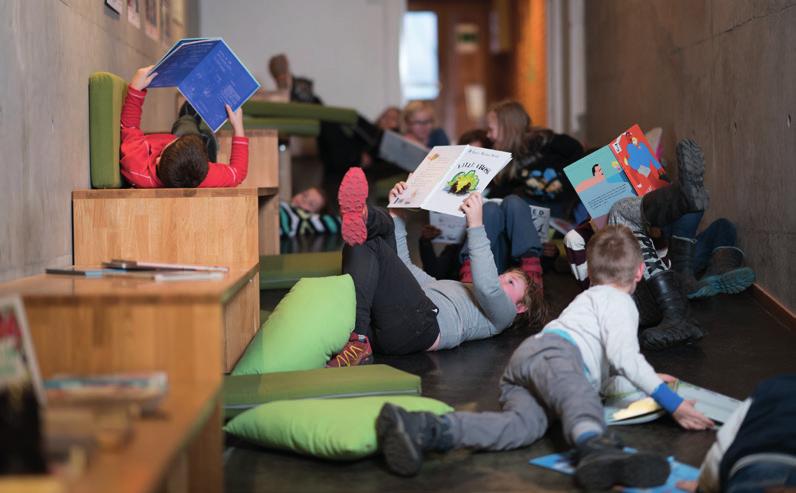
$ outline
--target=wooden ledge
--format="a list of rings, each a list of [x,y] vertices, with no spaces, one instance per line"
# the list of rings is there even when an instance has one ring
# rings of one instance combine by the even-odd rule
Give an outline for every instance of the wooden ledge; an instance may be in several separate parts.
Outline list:
[[[259,273],[259,264],[246,268],[231,268],[223,280],[181,281],[157,282],[148,279],[117,277],[90,278],[79,276],[48,274],[38,275],[0,284],[0,296],[17,294],[23,297],[25,304],[31,306],[61,304],[73,304],[79,301],[98,301],[105,305],[119,303],[150,303],[157,302],[190,303],[202,302],[211,303],[225,303],[233,297]]]
[[[279,187],[258,187],[257,190],[259,196],[262,197],[268,197],[277,195],[279,192]]]
[[[245,188],[158,188],[138,189],[134,188],[122,189],[102,189],[76,190],[72,192],[72,199],[107,199],[114,198],[118,199],[129,198],[177,198],[206,197],[225,197],[256,196],[261,194],[260,189],[247,187]],[[270,190],[271,186],[264,189]]]

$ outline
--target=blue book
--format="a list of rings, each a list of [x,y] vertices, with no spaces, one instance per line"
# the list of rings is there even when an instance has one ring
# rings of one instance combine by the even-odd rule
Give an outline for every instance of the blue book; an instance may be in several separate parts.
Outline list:
[[[222,126],[227,119],[225,104],[236,110],[258,90],[260,85],[222,38],[187,38],[176,42],[155,66],[151,73],[158,72],[148,87],[177,87],[209,127],[215,132]]]

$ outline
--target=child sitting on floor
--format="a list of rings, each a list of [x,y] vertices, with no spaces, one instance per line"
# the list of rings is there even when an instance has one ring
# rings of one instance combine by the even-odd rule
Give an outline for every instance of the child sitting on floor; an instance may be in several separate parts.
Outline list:
[[[576,479],[582,487],[605,489],[615,484],[648,487],[664,483],[670,471],[666,458],[645,452],[626,453],[620,441],[606,430],[603,407],[598,392],[622,377],[650,395],[685,429],[705,429],[713,426],[712,422],[665,385],[662,378],[671,379],[668,375],[657,375],[641,354],[636,336],[638,313],[630,295],[643,274],[643,263],[638,243],[628,227],[619,225],[605,227],[593,237],[588,247],[588,266],[593,287],[576,297],[557,319],[547,324],[542,332],[525,340],[513,354],[501,380],[501,412],[456,412],[440,416],[424,412],[410,412],[389,403],[382,408],[376,424],[379,443],[390,471],[409,477],[420,471],[424,450],[444,451],[457,447],[487,450],[504,450],[528,446],[545,435],[550,417],[560,417],[566,438],[577,448]]]
[[[206,141],[199,129],[199,120],[192,108],[185,106],[187,110],[174,125],[171,134],[144,134],[140,128],[142,108],[146,94],[146,89],[157,74],[149,74],[153,66],[138,69],[131,80],[121,113],[121,173],[132,186],[139,188],[158,188],[233,187],[238,185],[246,178],[248,170],[248,140],[245,136],[241,108],[234,112],[225,104],[230,123],[233,129],[232,147],[229,165],[210,162],[209,151],[214,157],[216,144],[212,134],[206,136]]]
[[[340,218],[334,215],[325,213],[327,200],[325,193],[317,187],[311,187],[294,195],[289,203],[284,201],[280,201],[280,236],[285,237],[293,237],[300,235],[338,234],[340,230]]]

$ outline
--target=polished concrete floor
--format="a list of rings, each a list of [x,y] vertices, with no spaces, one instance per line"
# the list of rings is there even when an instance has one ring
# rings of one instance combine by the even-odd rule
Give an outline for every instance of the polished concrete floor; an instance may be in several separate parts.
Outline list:
[[[428,458],[419,476],[409,479],[392,476],[378,457],[350,463],[327,462],[268,450],[232,439],[227,440],[225,475],[226,491],[230,493],[263,491],[292,492],[454,491],[459,492],[568,491],[574,489],[570,477],[528,465],[528,459],[566,449],[557,426],[541,440],[526,449],[497,453],[474,453],[463,451]],[[695,315],[709,333],[696,345],[647,354],[648,360],[658,370],[740,399],[745,398],[761,380],[779,373],[796,371],[796,331],[774,318],[747,292],[732,296],[724,295],[691,305]],[[467,343],[456,349],[437,353],[377,358],[377,362],[386,363],[422,377],[423,395],[443,400],[458,409],[477,410],[498,410],[497,382],[512,351],[528,334],[508,331],[493,339]],[[713,440],[715,432],[687,432],[678,428],[670,418],[664,417],[650,424],[614,428],[627,445],[673,456],[683,462],[698,466]],[[569,274],[545,274],[546,295],[556,315],[579,291]],[[282,293],[272,292],[263,295],[263,305],[274,304]]]

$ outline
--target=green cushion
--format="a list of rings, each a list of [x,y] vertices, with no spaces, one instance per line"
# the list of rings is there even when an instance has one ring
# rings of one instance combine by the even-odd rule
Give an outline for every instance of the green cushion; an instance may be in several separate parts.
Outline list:
[[[245,129],[276,129],[281,137],[297,136],[316,137],[320,132],[320,122],[314,119],[294,118],[252,117],[244,116],[243,121]],[[227,122],[222,128],[226,130],[231,130],[231,125]]]
[[[306,277],[318,277],[338,275],[341,273],[342,257],[342,251],[333,251],[329,252],[301,253],[260,256],[260,290],[275,289],[286,289],[291,287],[300,279]]]
[[[89,124],[91,185],[95,188],[121,188],[122,180],[119,168],[120,144],[120,115],[128,84],[125,80],[111,73],[105,72],[94,72],[89,79]]]
[[[252,375],[225,376],[223,390],[225,417],[230,418],[258,405],[274,401],[316,398],[351,397],[404,394],[419,395],[421,390],[421,378],[386,365],[379,364],[349,367],[331,368]]]
[[[232,375],[247,375],[321,368],[344,347],[354,327],[355,319],[355,295],[353,279],[348,275],[301,279],[280,302],[251,342],[233,371]]]
[[[244,115],[255,117],[278,117],[310,119],[352,125],[356,123],[358,116],[355,110],[348,108],[336,107],[317,104],[292,102],[288,103],[264,101],[247,101],[243,106],[243,111]]]
[[[271,402],[245,412],[230,421],[223,429],[230,434],[267,447],[291,451],[315,457],[338,460],[355,460],[374,454],[377,449],[375,422],[381,408],[385,402],[390,402],[412,411],[427,411],[442,414],[454,411],[448,404],[432,399],[415,396],[379,396],[344,399],[297,400]]]
[[[397,174],[376,181],[372,190],[369,195],[378,202],[387,202],[390,190],[394,187],[397,182],[407,180],[407,174]]]

